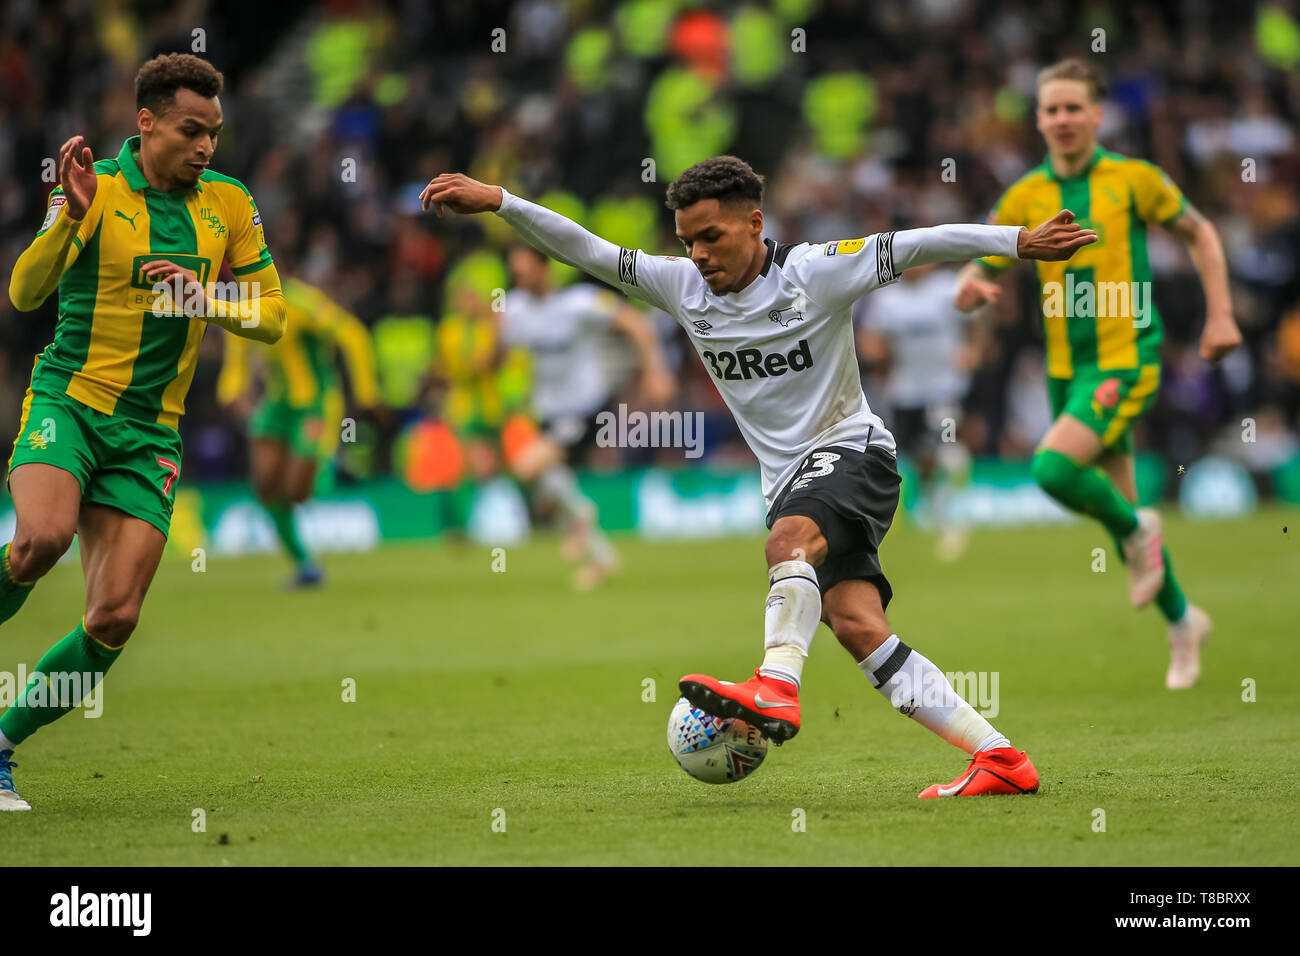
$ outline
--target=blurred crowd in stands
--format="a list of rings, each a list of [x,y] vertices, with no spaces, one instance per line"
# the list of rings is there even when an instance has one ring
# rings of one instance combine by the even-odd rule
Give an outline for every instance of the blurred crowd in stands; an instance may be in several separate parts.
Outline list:
[[[437,328],[475,289],[485,298],[508,281],[503,259],[513,234],[494,216],[439,220],[419,210],[418,190],[439,172],[459,170],[559,209],[617,244],[670,254],[679,251],[663,190],[687,164],[718,153],[739,154],[768,178],[767,233],[780,241],[822,241],[948,221],[983,221],[1002,190],[1046,153],[1034,126],[1035,72],[1063,55],[1087,55],[1109,78],[1103,146],[1158,163],[1219,228],[1228,255],[1236,314],[1247,346],[1214,369],[1196,356],[1204,301],[1184,247],[1153,228],[1149,245],[1166,337],[1161,397],[1138,434],[1139,446],[1183,463],[1216,449],[1262,471],[1296,455],[1300,419],[1300,144],[1300,11],[1292,0],[1235,3],[1041,0],[757,0],[737,3],[688,0],[493,0],[155,3],[9,0],[0,8],[0,272],[5,278],[44,216],[43,164],[69,136],[84,133],[97,158],[113,157],[135,128],[133,72],[156,52],[199,52],[225,73],[225,126],[213,166],[246,182],[259,206],[278,268],[320,286],[372,329],[384,399],[395,414],[348,459],[356,475],[391,471],[397,431],[438,412],[425,381],[438,348]],[[960,435],[975,454],[1026,458],[1047,426],[1041,328],[1032,269],[1021,267],[981,338]],[[240,478],[246,462],[241,426],[214,401],[223,334],[210,331],[182,426],[188,479]],[[751,460],[705,373],[671,318],[654,316],[679,384],[675,407],[707,412],[706,460]],[[56,312],[53,298],[37,313],[19,314],[0,296],[0,425],[15,427],[33,356],[52,338]],[[618,465],[634,452],[602,448],[597,465]],[[1244,418],[1255,419],[1255,442],[1240,441]],[[880,384],[864,370],[867,395],[876,403]]]

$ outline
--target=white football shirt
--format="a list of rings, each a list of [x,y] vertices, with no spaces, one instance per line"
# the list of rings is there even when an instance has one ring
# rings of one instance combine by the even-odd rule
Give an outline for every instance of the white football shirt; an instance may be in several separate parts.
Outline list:
[[[660,257],[615,246],[555,212],[504,191],[499,214],[535,247],[671,314],[687,332],[761,467],[763,492],[769,507],[810,451],[820,446],[839,443],[861,451],[870,443],[895,452],[894,437],[871,410],[860,385],[851,317],[852,304],[860,297],[899,278],[904,268],[928,262],[968,260],[992,254],[1017,259],[1019,227],[975,225],[937,226],[817,244],[784,245],[766,238],[767,255],[761,273],[741,291],[715,296],[691,260],[673,256]]]
[[[610,396],[612,389],[606,370],[602,339],[619,307],[619,298],[612,292],[587,284],[579,284],[537,296],[523,289],[514,289],[506,295],[503,334],[509,344],[526,348],[532,356],[533,381],[532,398],[533,409],[542,420],[549,420],[572,416],[587,417],[595,413]]]
[[[959,354],[965,340],[965,326],[974,314],[963,313],[954,305],[955,275],[950,271],[937,271],[915,280],[905,279],[859,301],[853,312],[858,326],[883,336],[890,345],[889,371],[885,381],[885,397],[892,409],[912,409],[961,401],[969,387],[969,373],[958,367]]]

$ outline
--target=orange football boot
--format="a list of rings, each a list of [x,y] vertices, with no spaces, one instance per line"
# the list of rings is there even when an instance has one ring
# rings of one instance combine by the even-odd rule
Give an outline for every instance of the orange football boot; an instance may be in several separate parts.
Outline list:
[[[974,755],[965,772],[948,785],[934,784],[918,794],[919,798],[928,798],[993,794],[1011,795],[1038,792],[1039,779],[1036,769],[1026,754],[1011,747],[1005,747],[980,752]]]
[[[754,725],[775,744],[780,745],[797,734],[800,727],[800,711],[798,698],[779,689],[771,680],[761,677],[756,669],[754,678],[738,684],[699,674],[688,674],[679,681],[680,692],[693,706],[706,713],[721,718],[737,718]]]

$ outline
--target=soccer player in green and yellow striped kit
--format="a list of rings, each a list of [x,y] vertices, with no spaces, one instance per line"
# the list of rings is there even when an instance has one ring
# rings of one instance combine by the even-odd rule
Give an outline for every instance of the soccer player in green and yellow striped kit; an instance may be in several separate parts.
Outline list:
[[[251,387],[251,352],[260,352],[267,369],[265,394],[249,420],[254,491],[271,518],[282,546],[296,565],[291,587],[319,585],[323,575],[303,544],[294,521],[294,507],[311,497],[320,466],[331,457],[339,444],[343,399],[335,364],[336,347],[343,352],[355,401],[363,410],[378,411],[378,385],[369,332],[360,320],[331,300],[323,291],[296,278],[287,278],[282,286],[287,306],[285,334],[270,348],[256,348],[245,337],[226,336],[225,360],[218,383],[218,399],[225,406],[236,406]]]
[[[1131,426],[1154,402],[1160,379],[1161,322],[1151,296],[1151,273],[1146,250],[1146,225],[1155,222],[1185,242],[1206,294],[1207,318],[1201,340],[1201,357],[1216,361],[1241,343],[1232,313],[1224,254],[1216,231],[1161,170],[1150,163],[1105,151],[1096,140],[1102,117],[1100,76],[1082,60],[1067,60],[1045,69],[1038,78],[1037,123],[1050,149],[1046,160],[1011,186],[999,200],[992,223],[1032,225],[1055,209],[1070,209],[1082,226],[1096,230],[1099,239],[1065,262],[1037,262],[1046,337],[1048,394],[1055,421],[1035,453],[1031,469],[1038,484],[1065,507],[1098,520],[1110,533],[1129,568],[1131,603],[1140,607],[1154,600],[1168,624],[1172,658],[1165,681],[1169,689],[1190,687],[1199,678],[1199,649],[1210,630],[1209,616],[1186,600],[1163,545],[1160,517],[1153,509],[1138,509]],[[967,311],[997,298],[1001,288],[990,280],[1013,262],[989,257],[964,267],[957,284],[957,306]]]
[[[60,184],[51,195],[46,218],[35,239],[15,264],[8,291],[18,311],[32,311],[58,288],[58,317],[53,342],[37,355],[7,473],[17,518],[14,539],[0,550],[0,625],[14,615],[41,578],[78,537],[86,585],[85,616],[39,660],[32,680],[0,719],[0,811],[31,809],[14,789],[11,755],[29,735],[74,708],[118,658],[133,629],[166,543],[182,458],[177,428],[208,324],[271,343],[283,333],[285,304],[255,203],[242,183],[207,169],[222,125],[221,74],[198,57],[172,53],[149,60],[135,77],[139,135],[126,140],[116,158],[96,162],[80,135],[65,142],[59,157]],[[212,282],[225,259],[240,283],[234,299],[218,299]]]

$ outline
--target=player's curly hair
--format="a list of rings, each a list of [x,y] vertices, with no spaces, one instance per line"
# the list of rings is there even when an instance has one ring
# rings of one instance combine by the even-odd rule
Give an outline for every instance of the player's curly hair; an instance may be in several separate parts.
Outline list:
[[[717,199],[721,203],[739,203],[761,206],[765,182],[764,177],[753,170],[747,162],[734,156],[726,155],[704,160],[689,167],[667,188],[666,205],[670,210],[682,209],[706,199]]]
[[[182,88],[191,90],[205,98],[217,97],[223,87],[224,77],[210,62],[189,54],[172,53],[155,56],[141,67],[135,78],[137,109],[147,108],[159,115],[174,103],[176,91]]]
[[[1047,81],[1063,79],[1082,82],[1087,86],[1090,99],[1095,103],[1099,102],[1107,93],[1105,80],[1100,71],[1081,58],[1072,57],[1051,65],[1040,71],[1037,77],[1037,87],[1041,88]]]

